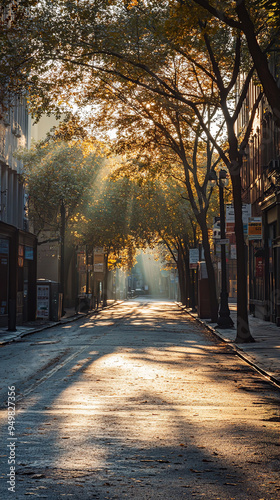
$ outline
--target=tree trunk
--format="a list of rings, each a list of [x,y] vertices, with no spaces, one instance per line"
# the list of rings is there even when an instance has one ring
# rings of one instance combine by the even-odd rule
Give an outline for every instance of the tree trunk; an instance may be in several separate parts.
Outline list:
[[[105,307],[107,307],[108,293],[107,288],[108,290],[108,254],[105,254],[104,257],[104,264],[105,268],[104,279],[104,285],[103,298],[103,302],[102,306]]]
[[[64,201],[62,199],[61,201],[61,205],[60,210],[61,220],[60,239],[61,237],[61,250],[60,281],[61,285],[62,301],[62,315],[63,317],[65,313],[64,309],[64,305],[65,299],[64,301],[65,287],[65,233],[66,217]]]
[[[178,251],[178,255],[177,266],[178,272],[179,284],[181,296],[181,300],[182,304],[186,306],[187,304],[187,298],[186,279],[186,275],[185,270],[184,261],[180,247],[179,247]]]
[[[217,322],[218,316],[218,301],[217,297],[216,284],[215,273],[213,263],[211,257],[211,253],[209,241],[207,224],[205,219],[200,218],[199,222],[202,233],[202,242],[204,250],[204,254],[206,265],[208,277],[209,289],[209,295],[211,314],[211,322]]]
[[[185,253],[184,251],[184,265],[185,273],[186,291],[186,304],[189,308],[190,306],[190,278],[189,259],[189,254],[188,249]]]
[[[235,230],[237,259],[237,330],[235,342],[239,343],[254,342],[253,336],[251,336],[248,319],[248,302],[247,289],[246,248],[244,238],[242,215],[241,178],[239,173],[234,172],[231,176],[233,191],[234,208],[235,218]]]

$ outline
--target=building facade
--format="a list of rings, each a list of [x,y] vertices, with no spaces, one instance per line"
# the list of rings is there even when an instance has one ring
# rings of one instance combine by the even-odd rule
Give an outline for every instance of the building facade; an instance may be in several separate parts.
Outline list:
[[[248,255],[248,270],[249,308],[251,313],[265,320],[274,322],[280,326],[280,130],[264,95],[258,108],[248,146],[242,171],[243,203],[251,204],[252,226],[259,227],[259,234],[247,237]],[[239,121],[239,130],[247,123],[254,103],[260,89],[252,82]]]
[[[0,326],[7,326],[11,330],[15,329],[16,325],[35,318],[36,312],[36,260],[37,244],[36,237],[28,231],[28,199],[21,176],[22,172],[22,162],[13,155],[18,148],[28,146],[30,135],[30,119],[28,115],[25,98],[14,97],[7,111],[0,122]]]

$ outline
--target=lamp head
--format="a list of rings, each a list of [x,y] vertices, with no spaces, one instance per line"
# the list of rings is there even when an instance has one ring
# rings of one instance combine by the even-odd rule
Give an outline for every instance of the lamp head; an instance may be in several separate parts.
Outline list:
[[[226,170],[222,169],[219,172],[219,183],[223,186],[227,186],[229,182],[228,176],[228,172]]]
[[[208,181],[212,187],[213,186],[216,184],[217,184],[217,175],[215,170],[211,170],[209,173],[209,179]]]

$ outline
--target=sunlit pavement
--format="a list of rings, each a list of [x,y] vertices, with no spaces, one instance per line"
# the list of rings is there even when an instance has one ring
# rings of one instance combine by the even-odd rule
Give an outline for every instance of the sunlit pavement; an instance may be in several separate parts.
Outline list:
[[[280,329],[275,323],[269,322],[253,316],[249,314],[249,320],[250,330],[255,342],[250,343],[235,344],[237,317],[236,304],[229,304],[230,310],[230,315],[234,323],[234,327],[229,329],[221,329],[214,323],[210,323],[210,320],[203,319],[199,319],[197,313],[193,313],[190,309],[187,309],[180,304],[177,305],[183,308],[187,313],[202,323],[216,335],[232,346],[241,357],[251,364],[280,388]]]
[[[34,497],[52,499],[64,498],[81,499],[178,499],[183,498],[275,500],[280,497],[279,450],[280,392],[240,359],[232,349],[190,318],[172,302],[159,302],[140,298],[103,312],[97,316],[35,334],[15,344],[2,347],[0,399],[4,407],[1,412],[1,499]],[[16,492],[8,491],[9,460],[7,410],[7,388],[14,384],[18,398],[15,425],[16,439]]]

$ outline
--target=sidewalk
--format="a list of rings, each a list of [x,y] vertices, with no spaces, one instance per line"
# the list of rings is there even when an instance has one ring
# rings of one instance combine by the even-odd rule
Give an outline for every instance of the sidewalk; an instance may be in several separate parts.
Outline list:
[[[277,327],[275,323],[267,322],[258,318],[249,315],[249,320],[250,330],[255,342],[247,344],[235,344],[234,341],[236,336],[236,332],[235,328],[231,329],[223,329],[215,328],[215,323],[211,323],[207,320],[198,318],[197,313],[192,313],[190,309],[184,308],[186,312],[203,324],[211,331],[220,338],[229,344],[236,352],[239,356],[255,368],[274,383],[280,387],[280,327]],[[236,326],[237,317],[236,304],[232,302],[229,306],[231,313],[231,318]]]
[[[6,327],[0,328],[0,346],[16,341],[30,334],[34,333],[39,332],[52,327],[61,325],[75,321],[90,314],[93,314],[101,311],[102,308],[95,310],[91,310],[87,313],[76,313],[74,308],[70,309],[65,308],[66,314],[62,317],[60,321],[52,321],[38,320],[20,325],[16,326],[16,331],[12,332],[8,331]],[[108,306],[102,309],[107,309],[112,306],[123,301],[118,301],[108,300]]]

